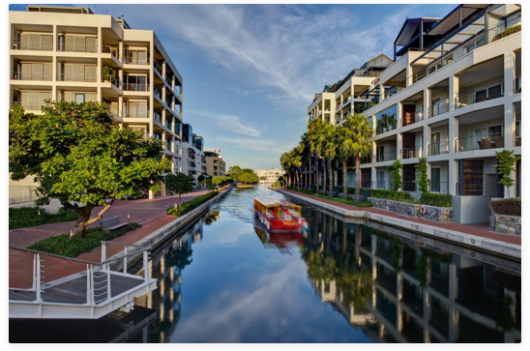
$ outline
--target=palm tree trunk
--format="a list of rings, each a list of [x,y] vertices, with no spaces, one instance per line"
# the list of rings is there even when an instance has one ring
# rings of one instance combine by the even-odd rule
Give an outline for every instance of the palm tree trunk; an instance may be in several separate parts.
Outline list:
[[[316,192],[318,195],[319,191],[320,187],[319,186],[320,184],[319,180],[320,176],[319,171],[319,160],[317,156],[315,159],[315,168],[316,172],[315,177],[316,177],[315,181],[316,185]]]
[[[344,198],[348,199],[348,193],[347,174],[347,159],[345,158],[342,159],[343,173],[343,192]]]
[[[311,154],[308,158],[309,166],[308,172],[309,170],[308,177],[309,175],[308,184],[308,189],[310,189],[312,184],[312,176],[313,172],[311,160],[312,159],[312,155]]]
[[[355,161],[356,166],[355,164],[356,169],[355,171],[356,177],[355,181],[356,185],[355,196],[355,200],[358,201],[360,197],[361,181],[360,159],[360,154],[359,152],[356,156]]]
[[[331,162],[331,158],[328,158],[329,178],[329,197],[332,197],[333,195],[333,166]]]
[[[328,183],[328,172],[327,168],[328,168],[326,164],[326,159],[322,160],[322,165],[324,177],[322,184],[322,191],[325,195],[326,191],[326,187]]]

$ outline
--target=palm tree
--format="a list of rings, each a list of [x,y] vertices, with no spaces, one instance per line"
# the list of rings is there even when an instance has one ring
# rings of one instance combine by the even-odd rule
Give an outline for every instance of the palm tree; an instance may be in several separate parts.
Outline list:
[[[309,144],[307,140],[307,133],[304,133],[301,137],[301,139],[297,148],[298,153],[301,155],[302,163],[302,172],[303,184],[302,188],[307,189],[308,187],[308,177],[307,166],[308,160],[310,164],[310,157],[308,157],[309,151]]]
[[[281,155],[280,160],[280,164],[285,173],[286,181],[286,186],[290,188],[291,181],[290,174],[291,160],[291,156],[289,152],[285,152]]]
[[[311,153],[314,158],[315,156],[315,163],[316,177],[315,181],[316,187],[316,192],[319,193],[320,178],[319,169],[319,160],[320,156],[318,155],[318,151],[320,144],[321,140],[320,135],[325,125],[321,119],[315,119],[308,125],[308,137],[310,148]]]
[[[325,139],[323,150],[323,154],[327,161],[327,165],[329,172],[329,196],[332,197],[333,187],[333,176],[332,161],[336,158],[338,151],[340,145],[336,127],[332,125],[327,125],[323,130],[323,135]]]
[[[302,165],[302,155],[299,151],[298,147],[295,147],[290,153],[290,162],[294,173],[294,177],[296,185],[295,185],[298,189],[299,191],[300,187],[300,169]]]
[[[365,116],[356,113],[348,118],[342,126],[344,129],[341,134],[342,135],[341,150],[341,156],[352,154],[355,159],[355,199],[359,200],[360,196],[361,182],[361,178],[360,161],[361,157],[368,155],[371,150],[371,143],[369,139],[372,135],[372,131],[371,127],[367,121]],[[344,186],[347,186],[346,181]]]

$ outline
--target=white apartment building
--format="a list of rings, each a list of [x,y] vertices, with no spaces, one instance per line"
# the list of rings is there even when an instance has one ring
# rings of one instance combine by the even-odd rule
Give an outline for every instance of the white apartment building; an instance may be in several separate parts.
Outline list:
[[[515,187],[505,188],[497,184],[498,176],[493,166],[496,162],[495,152],[503,149],[514,150],[516,155],[521,155],[521,8],[517,5],[471,5],[463,4],[441,18],[407,18],[394,43],[394,59],[386,64],[380,55],[364,64],[365,70],[374,59],[380,60],[378,68],[384,66],[366,85],[356,70],[342,81],[325,89],[308,108],[308,120],[322,118],[340,126],[343,116],[355,112],[364,114],[372,126],[374,133],[372,154],[365,158],[361,166],[363,187],[372,188],[391,189],[388,167],[398,158],[403,165],[403,189],[415,196],[420,196],[415,183],[415,167],[421,157],[427,157],[432,192],[453,194],[454,222],[473,223],[487,222],[490,211],[487,203],[494,197],[520,197],[520,161],[516,166]],[[348,182],[354,186],[354,171],[348,175]]]
[[[116,124],[143,132],[145,136],[163,140],[165,145],[163,155],[173,162],[173,171],[181,170],[181,154],[180,145],[181,137],[183,85],[182,77],[153,30],[131,29],[124,19],[106,15],[94,14],[88,7],[30,6],[25,11],[10,11],[9,17],[10,39],[9,53],[10,57],[10,100],[12,105],[21,104],[27,112],[39,114],[45,100],[79,102],[91,101],[107,103]]]
[[[258,169],[254,170],[254,173],[258,176],[259,180],[259,184],[271,184],[277,182],[280,176],[283,176],[284,172],[280,169],[276,169],[273,168],[269,169]]]

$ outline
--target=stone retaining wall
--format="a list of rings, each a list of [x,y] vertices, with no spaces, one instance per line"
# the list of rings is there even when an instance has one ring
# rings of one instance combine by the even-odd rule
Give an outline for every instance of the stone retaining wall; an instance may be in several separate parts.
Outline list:
[[[514,235],[521,236],[521,217],[515,216],[501,215],[495,214],[495,232]]]
[[[452,222],[453,214],[453,207],[438,207],[418,204],[414,204],[392,200],[368,197],[368,200],[372,203],[373,207],[384,210],[400,214],[407,217],[423,219],[444,223]]]

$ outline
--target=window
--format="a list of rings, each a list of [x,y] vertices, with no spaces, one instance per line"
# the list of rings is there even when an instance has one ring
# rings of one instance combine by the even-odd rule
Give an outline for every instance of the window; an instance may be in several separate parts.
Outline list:
[[[75,94],[75,102],[79,104],[81,103],[85,103],[85,94]]]
[[[440,190],[441,186],[440,187],[441,169],[439,168],[431,168],[431,191],[434,192],[438,192],[439,194]]]
[[[385,189],[385,183],[384,178],[385,172],[381,170],[382,171],[377,171],[377,176],[378,188],[381,189]]]
[[[397,125],[397,121],[396,117],[397,113],[397,109],[396,105],[394,105],[381,112],[376,115],[376,134],[380,134],[396,129]]]
[[[435,98],[437,99],[433,99],[431,103],[432,107],[432,116],[436,116],[440,114],[441,112],[441,102],[440,98]]]
[[[431,155],[439,155],[440,153],[440,133],[438,132],[436,133],[432,133],[431,136]]]
[[[384,145],[382,146],[378,146],[377,149],[377,161],[379,162],[384,161],[385,158],[384,153]]]
[[[483,195],[483,160],[461,160],[461,195]]]

